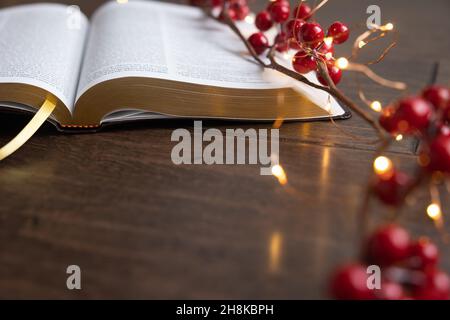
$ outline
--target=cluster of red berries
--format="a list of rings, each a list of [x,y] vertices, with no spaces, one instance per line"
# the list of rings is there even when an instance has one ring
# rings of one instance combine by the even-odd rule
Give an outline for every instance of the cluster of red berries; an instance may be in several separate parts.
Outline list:
[[[228,8],[227,12],[230,19],[234,21],[241,21],[245,19],[248,15],[250,13],[250,9],[248,5],[247,0],[190,0],[191,5],[202,7],[211,8],[218,8],[223,5],[224,1],[228,2]],[[224,18],[224,12],[220,12],[219,16],[220,20]]]
[[[394,136],[401,135],[413,135],[421,139],[422,148],[419,162],[427,174],[438,172],[448,176],[450,172],[450,89],[436,85],[428,87],[422,92],[420,96],[408,97],[401,100],[385,108],[379,120],[382,127]],[[373,190],[380,200],[388,205],[397,206],[403,203],[405,192],[414,180],[406,174],[393,168],[388,172],[378,175],[373,185]]]
[[[363,262],[348,264],[337,269],[332,276],[330,286],[331,297],[342,300],[401,300],[407,299],[426,300],[448,300],[450,293],[450,279],[447,274],[438,268],[439,250],[433,242],[426,238],[421,238],[414,242],[406,230],[394,224],[391,224],[380,228],[373,233],[366,243],[363,254]],[[368,280],[371,275],[367,268],[373,264],[381,268],[381,289],[372,289],[368,284]]]
[[[307,4],[302,3],[293,10],[291,20],[291,7],[289,1],[285,0],[275,0],[270,2],[265,10],[257,14],[255,21],[255,25],[260,31],[251,35],[248,40],[257,54],[263,54],[270,46],[269,41],[264,32],[270,30],[274,25],[278,25],[280,30],[274,40],[276,51],[283,52],[293,49],[298,51],[292,59],[293,68],[299,73],[304,74],[318,70],[317,60],[321,60],[326,63],[330,77],[335,84],[339,83],[342,77],[342,70],[335,66],[334,59],[334,45],[344,43],[349,38],[350,32],[349,28],[344,24],[340,22],[333,23],[329,28],[326,34],[320,24],[310,21],[312,10]],[[323,85],[327,86],[327,81],[320,76],[318,78]]]

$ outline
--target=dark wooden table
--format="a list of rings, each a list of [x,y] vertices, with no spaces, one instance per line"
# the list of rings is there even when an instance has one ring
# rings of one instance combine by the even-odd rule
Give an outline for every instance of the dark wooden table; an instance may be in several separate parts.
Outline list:
[[[172,130],[181,127],[192,129],[192,121],[155,121],[109,129],[97,134],[62,135],[47,125],[18,152],[0,164],[0,298],[275,298],[296,299],[324,297],[328,274],[335,265],[353,258],[358,250],[356,215],[370,169],[374,146],[351,138],[329,122],[285,124],[281,130],[281,160],[295,194],[286,192],[273,177],[260,176],[258,166],[175,166],[170,159]],[[318,17],[326,24],[336,18],[355,26],[365,22],[367,6],[375,3],[381,6],[383,21],[393,21],[401,34],[398,46],[376,71],[390,78],[406,80],[413,92],[431,81],[434,70],[438,70],[438,79],[449,85],[450,70],[448,56],[450,45],[448,40],[450,3],[446,0],[421,1],[406,0],[362,1],[340,0],[330,2]],[[429,196],[423,191],[417,195],[416,201],[405,208],[401,221],[415,236],[425,234],[438,241],[442,254],[442,267],[450,272],[450,248],[439,242],[434,227],[424,214]],[[368,96],[386,102],[395,97],[397,93],[347,75],[341,86],[354,99],[360,82]],[[415,141],[406,140],[392,148],[388,155],[407,169],[414,164]],[[1,114],[0,119],[0,144],[7,142],[28,119]],[[374,132],[357,116],[339,123],[339,127],[364,138],[374,138]],[[66,267],[73,263],[82,268],[82,291],[66,290]],[[387,220],[392,212],[376,204],[371,212],[375,223]],[[102,1],[85,0],[77,2],[89,15]],[[210,122],[208,126],[230,128],[251,126],[236,123]],[[33,1],[1,1],[0,7]],[[448,196],[443,200],[448,212],[450,208]]]

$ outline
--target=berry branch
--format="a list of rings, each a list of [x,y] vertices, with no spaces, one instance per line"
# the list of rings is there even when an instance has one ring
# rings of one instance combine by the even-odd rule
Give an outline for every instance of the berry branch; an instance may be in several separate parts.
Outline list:
[[[385,205],[395,209],[397,219],[408,197],[421,186],[429,185],[431,202],[426,211],[440,232],[445,243],[450,239],[444,228],[444,223],[438,186],[446,183],[448,189],[450,167],[450,89],[436,85],[425,88],[419,95],[404,98],[385,108],[380,118],[380,125],[392,135],[377,151],[373,165],[374,173],[370,180],[360,212],[360,229],[365,246],[363,255],[357,263],[348,264],[337,269],[332,277],[330,291],[331,295],[338,299],[395,299],[446,300],[450,298],[450,277],[438,267],[439,252],[435,244],[428,239],[423,237],[415,242],[410,241],[408,233],[399,226],[392,224],[381,227],[366,241],[366,233],[369,223],[369,203],[372,198],[376,198]],[[412,176],[398,170],[390,159],[382,155],[393,142],[393,138],[404,135],[412,136],[419,140],[421,146],[418,164]],[[368,265],[381,265],[384,271],[383,286],[377,290],[369,290],[363,285],[366,278],[362,276]]]
[[[444,219],[441,208],[439,186],[445,184],[450,193],[450,89],[435,85],[427,88],[417,96],[406,97],[383,108],[380,102],[367,100],[363,92],[359,90],[360,99],[373,110],[382,114],[377,119],[344,94],[337,86],[341,79],[344,71],[360,72],[379,85],[402,91],[407,89],[405,83],[385,79],[371,70],[370,66],[381,62],[397,44],[396,39],[383,50],[377,59],[363,64],[355,62],[361,49],[383,38],[389,33],[396,34],[391,23],[381,26],[376,25],[356,38],[349,58],[334,58],[334,46],[348,41],[350,34],[349,28],[341,22],[334,22],[325,33],[320,24],[315,21],[314,16],[329,0],[323,0],[312,9],[302,0],[292,13],[289,0],[270,0],[266,9],[256,15],[254,23],[258,31],[247,38],[243,35],[236,22],[245,19],[250,11],[246,0],[190,0],[196,5],[202,6],[207,15],[227,25],[244,43],[249,53],[261,67],[275,70],[295,80],[329,94],[360,116],[376,130],[379,144],[373,162],[373,173],[369,179],[359,214],[361,238],[366,245],[359,263],[348,265],[337,270],[332,279],[331,294],[337,299],[447,299],[450,295],[450,278],[437,267],[438,249],[430,240],[422,239],[411,241],[408,233],[402,228],[392,224],[380,228],[366,241],[369,225],[370,202],[374,198],[395,209],[397,219],[408,197],[421,186],[428,185],[430,192],[431,202],[427,209],[427,213],[446,240],[450,238],[443,229]],[[401,140],[405,136],[411,136],[419,140],[421,148],[417,168],[412,176],[398,170],[390,159],[383,155],[394,142]],[[383,288],[378,291],[369,290],[366,285],[367,274],[365,268],[371,264],[376,264],[386,269],[383,279]],[[279,53],[288,53],[293,50],[297,51],[292,57],[292,69],[278,63]],[[311,81],[305,75],[314,72],[321,85]],[[287,180],[282,168],[278,165],[281,179],[274,173],[284,185]],[[276,30],[276,35],[271,44],[266,34]],[[282,121],[277,120],[276,127],[281,126]]]
[[[450,168],[450,129],[448,125],[450,118],[450,89],[440,86],[434,85],[426,88],[419,95],[407,97],[399,100],[384,108],[379,121],[380,125],[390,134],[392,138],[378,151],[374,160],[374,174],[371,179],[368,194],[361,210],[362,215],[367,209],[367,203],[371,196],[377,197],[383,204],[395,208],[398,212],[408,198],[419,186],[429,185],[432,200],[427,210],[428,215],[441,230],[443,223],[443,219],[439,197],[439,192],[433,191],[438,186],[449,180]],[[413,175],[409,175],[396,169],[392,161],[388,158],[382,155],[389,145],[394,141],[393,137],[403,137],[404,136],[412,136],[418,140],[420,146],[418,164]]]
[[[272,69],[316,89],[324,91],[334,97],[368,122],[376,131],[379,138],[376,142],[385,141],[388,137],[385,131],[373,116],[344,94],[336,85],[342,77],[342,70],[335,66],[336,60],[333,56],[334,50],[333,44],[341,44],[347,40],[350,32],[347,26],[339,22],[335,23],[330,27],[326,38],[319,24],[305,22],[312,18],[315,13],[326,4],[328,0],[321,1],[316,7],[312,9],[302,1],[298,7],[294,9],[293,19],[287,22],[291,12],[290,4],[285,0],[278,0],[269,2],[268,9],[259,13],[256,17],[255,23],[260,32],[255,33],[247,39],[235,23],[241,15],[239,11],[248,12],[246,1],[238,0],[226,0],[224,1],[202,1],[201,5],[208,16],[227,25],[242,41],[255,61],[264,68]],[[286,67],[277,62],[276,52],[286,52],[291,48],[299,50],[293,60],[294,70]],[[363,65],[352,63],[351,67],[356,71],[368,73],[372,79],[384,85],[392,83],[376,75]],[[272,28],[275,24],[279,24],[280,31],[271,46],[263,32]],[[321,85],[312,82],[302,74],[317,70]],[[360,42],[380,30],[380,28],[375,28],[357,38]],[[381,61],[395,44],[394,43],[387,48],[376,61]],[[266,58],[270,62],[264,62],[261,56],[269,48]],[[219,14],[213,11],[220,5],[220,10]],[[404,85],[400,83],[400,88],[405,89]],[[350,69],[350,64],[345,67]],[[305,35],[306,39],[300,39]],[[352,55],[356,56],[354,51]]]

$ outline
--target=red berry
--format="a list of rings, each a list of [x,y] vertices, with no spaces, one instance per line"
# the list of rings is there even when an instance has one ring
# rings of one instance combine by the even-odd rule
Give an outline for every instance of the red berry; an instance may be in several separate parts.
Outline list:
[[[300,31],[302,26],[306,23],[304,20],[298,19],[291,19],[293,20],[289,20],[286,25],[286,31],[289,37],[290,38],[294,38],[298,40],[300,39],[299,36]]]
[[[218,7],[222,5],[223,4],[223,0],[211,0],[211,6],[214,7]]]
[[[236,20],[240,21],[244,20],[247,16],[249,14],[250,10],[247,4],[246,0],[234,0],[230,5],[230,9],[235,11],[236,15]]]
[[[450,101],[448,102],[443,114],[443,120],[446,121],[450,121]]]
[[[322,28],[319,24],[315,23],[306,23],[301,27],[300,36],[300,40],[306,45],[312,48],[317,48],[324,39],[324,32]]]
[[[235,20],[241,21],[245,19],[247,17],[250,12],[250,8],[247,6],[242,6],[244,7],[240,7],[240,9],[236,9],[236,15],[237,19]]]
[[[289,48],[289,44],[287,35],[285,32],[281,32],[275,37],[274,41],[276,45],[275,47],[278,52],[286,52]]]
[[[269,42],[267,38],[263,33],[259,32],[251,35],[248,40],[250,44],[258,55],[261,55],[269,46]]]
[[[396,225],[391,224],[380,228],[369,238],[367,246],[367,257],[370,262],[382,266],[388,266],[401,261],[405,260],[408,256],[410,245],[410,236],[406,230]]]
[[[230,8],[228,10],[228,15],[230,19],[234,21],[237,20],[237,15],[236,11]],[[226,19],[224,12],[225,11],[222,11],[219,16],[219,20],[221,21],[225,21]]]
[[[255,24],[258,29],[262,31],[266,31],[270,29],[273,25],[273,22],[269,12],[265,11],[261,11],[256,17],[255,20]]]
[[[286,6],[288,6],[290,9],[290,4],[289,0],[276,0],[272,1],[269,1],[268,5],[267,6],[267,10],[270,14],[272,7],[276,4],[280,4]]]
[[[425,130],[429,126],[430,122],[433,112],[432,107],[429,102],[422,98],[418,97],[411,97],[403,99],[399,103],[398,108],[395,116],[398,123],[396,128],[398,132],[406,134]]]
[[[308,73],[314,70],[316,70],[317,66],[316,59],[312,56],[303,51],[298,51],[293,58],[292,63],[293,64],[293,68],[299,73],[304,74]]]
[[[384,300],[401,300],[405,298],[403,287],[399,284],[395,282],[388,281],[384,280],[386,281],[382,281],[380,290],[375,290],[375,294],[377,298],[377,299]]]
[[[284,22],[288,20],[290,15],[290,7],[289,2],[279,1],[280,2],[275,2],[271,4],[268,10],[274,22],[280,23]]]
[[[398,206],[402,204],[404,200],[404,194],[406,189],[411,182],[411,178],[404,173],[397,171],[393,171],[388,174],[384,175],[378,175],[373,185],[373,191],[381,201],[387,205],[394,206]]]
[[[341,81],[342,75],[342,70],[337,67],[338,66],[331,65],[327,65],[328,74],[335,85],[336,85]],[[328,86],[326,79],[324,79],[319,73],[318,75],[318,79],[321,84],[325,86]]]
[[[332,275],[330,286],[330,293],[335,299],[342,300],[370,300],[375,298],[373,290],[369,289],[367,285],[367,280],[368,276],[366,268],[362,265],[358,264],[350,264],[340,268]]]
[[[450,100],[450,90],[441,86],[431,86],[427,88],[423,91],[422,96],[428,101],[437,109],[446,109],[447,106]]]
[[[438,124],[438,134],[441,135],[446,136],[450,136],[450,127],[447,125],[440,124],[439,126]]]
[[[293,13],[293,17],[296,18],[306,20],[308,20],[310,17],[312,9],[306,4],[302,3],[302,4],[294,9]]]
[[[412,245],[410,249],[410,254],[409,265],[414,268],[424,270],[437,265],[439,258],[439,251],[435,244],[426,238],[422,238]]]
[[[422,300],[448,300],[450,295],[450,280],[447,274],[439,270],[431,269],[426,272],[423,281],[421,285],[414,289],[413,294],[415,299]]]
[[[395,118],[396,109],[395,107],[391,105],[383,109],[383,110],[379,119],[379,122],[382,127],[388,132],[394,135],[397,134],[396,130],[397,132],[398,123],[396,116]]]
[[[447,173],[450,173],[450,136],[443,135],[441,134],[434,139],[430,145],[429,156],[430,163],[428,168],[434,171],[439,171]]]
[[[333,38],[333,42],[336,44],[341,44],[347,41],[349,37],[350,33],[350,31],[348,27],[344,24],[340,22],[335,22],[329,27],[327,36]]]

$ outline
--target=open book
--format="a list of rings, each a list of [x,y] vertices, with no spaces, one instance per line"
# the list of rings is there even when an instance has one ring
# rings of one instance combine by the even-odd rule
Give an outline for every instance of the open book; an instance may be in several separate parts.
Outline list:
[[[147,1],[137,1],[124,4],[110,2],[98,9],[91,21],[71,7],[55,4],[24,5],[0,10],[0,110],[16,110],[36,112],[50,94],[57,105],[48,119],[62,128],[98,128],[103,124],[134,120],[167,117],[181,117],[256,120],[293,119],[312,119],[334,117],[348,117],[347,113],[327,94],[265,71],[246,54],[245,46],[229,28],[205,16],[198,8]],[[241,23],[243,30],[250,28],[251,24]]]

